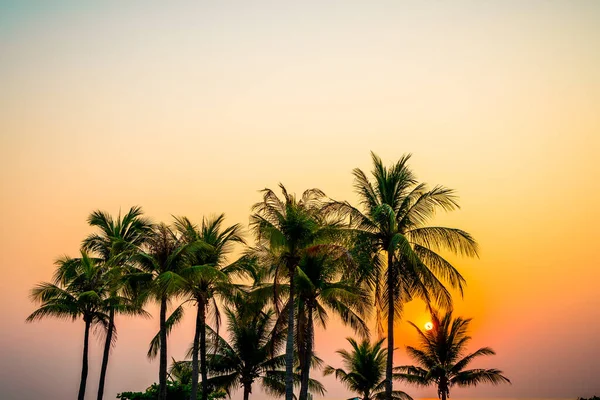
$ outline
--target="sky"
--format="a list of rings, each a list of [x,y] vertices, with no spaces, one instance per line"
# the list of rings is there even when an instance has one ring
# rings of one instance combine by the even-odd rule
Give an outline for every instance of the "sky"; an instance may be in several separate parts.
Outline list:
[[[453,390],[453,397],[570,397],[600,395],[600,298],[599,283],[600,163],[600,3],[595,1],[270,1],[161,1],[0,1],[0,317],[0,392],[2,399],[74,398],[80,375],[83,323],[46,320],[28,325],[23,320],[35,309],[27,294],[36,282],[51,280],[54,260],[64,254],[76,256],[82,239],[91,232],[85,218],[96,208],[115,214],[137,204],[155,221],[171,221],[172,215],[184,215],[197,222],[204,216],[224,212],[228,222],[247,225],[251,205],[260,200],[259,190],[282,182],[293,193],[318,186],[330,197],[356,203],[351,172],[355,166],[370,171],[372,150],[389,164],[412,152],[411,165],[420,181],[453,187],[460,196],[461,211],[436,215],[435,224],[458,227],[472,233],[482,249],[479,259],[452,258],[469,282],[464,298],[455,297],[456,314],[472,318],[472,349],[490,345],[498,353],[475,366],[500,368],[514,384]],[[118,318],[118,341],[111,356],[106,388],[107,399],[122,391],[142,390],[158,379],[158,363],[146,360],[147,345],[158,329],[158,319]],[[316,351],[329,365],[341,366],[335,350],[346,346],[344,339],[353,333],[333,317],[326,331],[316,331]],[[403,346],[415,343],[415,334],[405,321],[427,322],[424,304],[412,302],[397,327],[395,363],[409,363]],[[190,315],[171,337],[170,356],[181,359],[194,333]],[[92,339],[88,399],[95,398],[101,358],[101,339]],[[320,378],[328,390],[327,399],[343,399],[351,394],[331,377]],[[435,390],[402,387],[415,397],[435,397]]]

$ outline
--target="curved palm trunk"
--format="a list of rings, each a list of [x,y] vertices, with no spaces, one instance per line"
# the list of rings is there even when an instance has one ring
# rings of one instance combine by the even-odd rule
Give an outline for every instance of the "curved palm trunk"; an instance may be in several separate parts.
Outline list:
[[[393,384],[392,379],[393,363],[394,339],[394,282],[393,253],[388,251],[387,278],[388,303],[387,352],[386,374],[385,391],[385,396],[386,400],[392,400]]]
[[[159,368],[159,395],[158,400],[166,400],[167,396],[167,343],[166,320],[167,303],[167,299],[164,295],[161,299],[160,308],[160,345]]]
[[[104,391],[105,382],[111,344],[114,330],[114,309],[112,306],[109,312],[109,321],[103,355],[100,377],[99,385],[98,390],[97,400],[102,400]]]
[[[301,386],[299,400],[307,400],[308,396],[308,389],[310,369],[312,359],[313,351],[314,332],[313,313],[313,308],[312,304],[308,304],[308,308],[307,335],[306,340],[305,351],[303,363],[303,368],[301,372]]]
[[[84,347],[83,352],[82,369],[81,378],[78,396],[78,400],[84,400],[87,380],[88,370],[88,362],[89,340],[89,334],[91,323],[91,321],[86,317],[85,322]]]
[[[286,355],[285,359],[286,363],[285,386],[285,400],[293,400],[293,374],[294,352],[294,311],[295,281],[295,266],[291,266],[289,269],[290,286],[288,304],[289,302],[288,313],[288,327],[286,345]]]

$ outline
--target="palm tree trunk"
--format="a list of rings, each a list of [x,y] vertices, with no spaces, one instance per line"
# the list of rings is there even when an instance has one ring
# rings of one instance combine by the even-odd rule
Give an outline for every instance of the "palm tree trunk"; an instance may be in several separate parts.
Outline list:
[[[438,384],[438,395],[441,399],[442,400],[446,400],[448,395],[449,395],[448,384],[448,379],[444,376],[442,376]]]
[[[208,380],[207,373],[206,350],[206,305],[203,301],[199,310],[200,314],[200,365],[202,380],[202,400],[208,400]]]
[[[78,400],[84,400],[87,380],[88,370],[88,362],[89,340],[89,333],[91,324],[91,320],[89,318],[85,318],[85,325],[84,344],[82,365],[82,369],[80,385],[78,396]]]
[[[192,366],[192,383],[190,397],[191,400],[196,400],[197,396],[199,375],[198,359],[199,347],[201,324],[201,309],[203,305],[200,300],[197,299],[197,312],[195,330],[194,338],[193,343]]]
[[[246,384],[244,384],[244,387],[243,400],[249,400],[249,396],[251,392],[251,386]]]
[[[159,368],[159,395],[158,400],[166,400],[167,396],[167,341],[166,322],[167,300],[166,296],[161,297],[160,310],[160,345]]]
[[[393,383],[392,380],[393,360],[394,344],[394,310],[395,312],[394,303],[394,272],[395,270],[393,266],[393,252],[388,251],[387,276],[388,306],[388,313],[387,317],[388,321],[387,338],[387,356],[386,371],[385,394],[386,400],[392,400]]]
[[[307,400],[308,396],[308,389],[310,369],[312,359],[313,349],[314,328],[313,317],[313,308],[312,304],[308,304],[308,310],[307,333],[303,366],[301,373],[301,388],[300,393],[299,400]]]
[[[109,313],[109,320],[106,339],[104,349],[101,369],[99,385],[98,390],[97,400],[102,400],[103,397],[106,375],[110,351],[114,328],[114,309],[115,308],[111,307]]]
[[[294,313],[295,279],[295,266],[293,262],[289,269],[288,275],[289,273],[290,286],[288,304],[289,302],[288,311],[288,327],[286,345],[286,355],[285,359],[286,363],[285,386],[285,400],[293,400],[293,375],[294,353]]]

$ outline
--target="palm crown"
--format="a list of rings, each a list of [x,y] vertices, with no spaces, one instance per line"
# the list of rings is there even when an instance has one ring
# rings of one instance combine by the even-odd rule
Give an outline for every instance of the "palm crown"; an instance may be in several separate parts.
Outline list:
[[[382,339],[372,344],[367,340],[363,340],[360,344],[351,338],[346,338],[352,347],[352,351],[342,350],[336,351],[342,358],[344,369],[327,366],[324,370],[325,375],[335,374],[336,378],[342,382],[347,388],[361,396],[362,400],[372,400],[385,398],[385,382],[384,378],[387,353],[386,349],[381,347],[384,339]],[[410,396],[403,392],[399,391],[393,391],[392,395],[393,399],[412,400]]]
[[[511,382],[497,369],[466,369],[473,360],[481,356],[495,355],[494,351],[488,347],[483,347],[472,353],[466,353],[466,346],[472,338],[466,334],[471,319],[464,319],[460,317],[453,319],[451,310],[441,316],[434,310],[431,315],[433,325],[433,329],[424,332],[412,322],[419,335],[420,344],[419,348],[407,346],[407,353],[419,364],[415,366],[403,366],[395,368],[397,378],[416,385],[422,386],[437,385],[439,397],[444,400],[449,396],[451,387],[455,385],[460,387],[475,386],[481,383],[490,383],[495,385]]]
[[[339,228],[334,224],[330,224],[325,220],[321,216],[325,196],[323,192],[317,189],[306,190],[300,198],[288,193],[284,186],[280,185],[283,196],[283,201],[270,189],[263,190],[263,201],[253,205],[251,220],[251,226],[257,237],[257,245],[253,252],[264,265],[273,266],[274,286],[274,300],[278,312],[280,299],[278,289],[278,283],[285,277],[289,283],[288,298],[288,304],[295,304],[295,282],[297,269],[303,256],[309,252],[326,247],[330,241],[332,233]],[[294,332],[294,307],[287,307],[288,318],[287,325],[288,330],[286,344],[286,374],[285,378],[286,400],[291,400],[293,396]]]
[[[102,260],[92,257],[82,250],[80,258],[62,257],[56,261],[57,268],[54,278],[54,283],[40,283],[32,290],[30,296],[33,301],[41,303],[40,307],[27,318],[28,323],[50,316],[58,318],[75,320],[81,317],[92,324],[107,324],[104,301],[108,295],[109,285],[105,278]]]
[[[285,329],[275,326],[274,319],[274,311],[270,309],[264,309],[263,302],[254,300],[247,296],[238,296],[233,305],[225,309],[230,338],[228,342],[211,329],[211,342],[216,344],[215,350],[210,361],[211,370],[216,375],[210,380],[213,384],[224,388],[228,393],[238,385],[244,389],[244,399],[248,399],[252,391],[253,383],[258,380],[267,391],[273,394],[281,395],[285,390],[281,386],[281,369],[284,365],[285,359],[283,355],[278,355],[285,337]]]

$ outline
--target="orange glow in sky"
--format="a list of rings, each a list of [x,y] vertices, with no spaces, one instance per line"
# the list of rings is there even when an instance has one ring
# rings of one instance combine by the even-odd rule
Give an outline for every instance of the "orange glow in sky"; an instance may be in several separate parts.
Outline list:
[[[466,229],[480,242],[480,259],[450,258],[468,280],[464,298],[455,293],[455,314],[473,318],[471,348],[490,346],[498,353],[476,365],[502,369],[514,384],[453,390],[453,397],[571,397],[600,395],[600,268],[600,161],[600,1],[420,1],[168,2],[135,1],[65,2],[0,2],[0,304],[0,397],[7,400],[47,397],[53,399],[74,398],[79,376],[83,323],[51,320],[26,325],[24,321],[33,308],[26,295],[34,283],[51,279],[54,259],[64,254],[76,256],[81,240],[90,232],[85,219],[93,209],[114,213],[139,204],[152,220],[170,222],[173,214],[200,221],[202,216],[226,212],[226,222],[247,224],[251,205],[261,199],[258,190],[283,182],[293,193],[317,186],[330,197],[355,203],[351,172],[356,166],[370,172],[370,149],[389,164],[405,153],[414,153],[410,163],[421,181],[457,189],[462,210],[436,216],[434,223]],[[143,390],[157,379],[158,363],[146,360],[147,345],[158,329],[157,319],[123,318],[117,320],[119,336],[110,361],[106,391],[108,399],[125,390]],[[332,317],[327,332],[316,332],[316,352],[327,363],[340,367],[336,350],[345,346],[351,330]],[[171,337],[170,357],[183,358],[193,334],[191,313]],[[403,346],[416,344],[416,332],[407,322],[398,324],[395,359],[398,364],[409,363]],[[94,399],[101,359],[100,339],[92,342],[88,395]],[[422,327],[429,319],[422,302],[408,303],[403,318]],[[334,377],[319,377],[332,400],[351,396]],[[416,397],[436,397],[435,389],[401,388]]]

